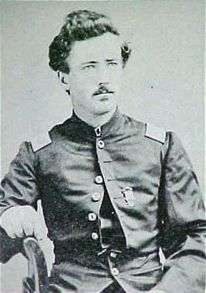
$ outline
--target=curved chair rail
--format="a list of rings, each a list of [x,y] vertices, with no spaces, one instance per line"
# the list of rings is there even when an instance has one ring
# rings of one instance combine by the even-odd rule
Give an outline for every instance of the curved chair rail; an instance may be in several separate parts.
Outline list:
[[[27,237],[23,242],[23,245],[26,256],[28,259],[28,275],[27,277],[23,279],[23,293],[49,293],[48,288],[49,284],[48,277],[47,267],[43,252],[42,251],[36,239],[31,237]]]

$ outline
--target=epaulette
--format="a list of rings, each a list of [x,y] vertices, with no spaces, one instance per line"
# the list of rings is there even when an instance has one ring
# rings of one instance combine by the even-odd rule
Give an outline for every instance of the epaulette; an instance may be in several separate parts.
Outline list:
[[[35,152],[51,143],[51,141],[50,137],[48,133],[46,133],[46,134],[38,136],[32,139],[31,142],[34,153]]]
[[[164,143],[165,141],[166,135],[166,131],[162,128],[161,128],[149,123],[147,123],[146,126],[145,136],[157,141],[162,142],[160,143]]]

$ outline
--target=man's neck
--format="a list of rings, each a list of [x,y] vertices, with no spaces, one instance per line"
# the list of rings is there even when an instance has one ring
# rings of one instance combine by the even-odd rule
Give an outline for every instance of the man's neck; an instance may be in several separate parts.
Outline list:
[[[94,115],[90,113],[86,113],[78,109],[74,109],[75,114],[83,121],[89,125],[95,128],[99,127],[103,125],[109,121],[112,117],[116,109],[114,107],[114,110],[103,114],[101,115]]]

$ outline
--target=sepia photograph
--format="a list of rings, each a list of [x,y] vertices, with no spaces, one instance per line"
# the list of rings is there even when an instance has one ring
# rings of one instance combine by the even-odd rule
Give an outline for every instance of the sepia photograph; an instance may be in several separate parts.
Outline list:
[[[1,169],[0,202],[0,293],[144,293],[204,293],[206,276],[205,243],[206,219],[204,198],[205,186],[204,78],[205,62],[205,0],[74,1],[2,0],[0,4],[1,22]]]

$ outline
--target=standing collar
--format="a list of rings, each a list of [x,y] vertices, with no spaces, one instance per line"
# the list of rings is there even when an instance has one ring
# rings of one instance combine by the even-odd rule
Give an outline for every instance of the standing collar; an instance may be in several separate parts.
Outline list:
[[[71,117],[71,118],[66,121],[65,121],[64,125],[66,126],[66,132],[71,131],[76,135],[80,135],[84,137],[94,138],[98,137],[98,129],[91,126],[82,120],[76,115],[74,111]],[[102,137],[106,137],[106,136],[116,132],[121,125],[123,115],[122,115],[117,107],[112,117],[106,123],[99,127],[97,128],[100,129],[100,136]]]

